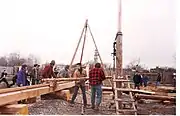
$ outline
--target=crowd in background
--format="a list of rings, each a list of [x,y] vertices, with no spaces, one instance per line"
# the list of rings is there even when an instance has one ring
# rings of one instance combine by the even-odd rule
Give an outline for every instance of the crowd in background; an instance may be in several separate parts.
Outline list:
[[[141,86],[147,87],[149,79],[149,77],[144,74],[142,74],[137,71],[136,72],[133,77],[134,87],[134,89],[140,89],[140,85]],[[160,85],[161,79],[162,78],[160,73],[158,73],[155,85],[156,85],[156,87]]]

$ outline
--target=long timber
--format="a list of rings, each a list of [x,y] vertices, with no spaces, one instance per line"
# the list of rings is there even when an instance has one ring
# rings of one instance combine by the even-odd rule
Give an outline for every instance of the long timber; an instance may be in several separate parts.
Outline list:
[[[75,86],[75,82],[65,82],[67,83],[58,84],[58,83],[52,86],[51,84],[43,84],[30,86],[24,87],[18,87],[10,89],[4,89],[0,90],[0,106],[6,105],[6,104],[21,100],[34,97],[49,93],[56,91],[57,91],[73,87]]]
[[[79,78],[51,78],[43,79],[41,80],[45,82],[52,81],[75,81],[84,80],[88,80],[90,78],[88,77],[81,77]],[[113,77],[111,76],[106,76],[106,79],[111,79]]]

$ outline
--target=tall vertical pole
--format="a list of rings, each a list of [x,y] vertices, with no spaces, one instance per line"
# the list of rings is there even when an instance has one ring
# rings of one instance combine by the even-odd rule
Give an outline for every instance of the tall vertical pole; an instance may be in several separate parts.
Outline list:
[[[123,71],[122,68],[122,38],[121,25],[122,27],[121,22],[121,11],[122,13],[121,6],[121,0],[119,0],[119,5],[118,3],[119,7],[118,5],[119,9],[118,14],[118,28],[116,36],[116,75],[115,73],[117,79],[118,78],[123,76],[122,71]],[[122,106],[122,102],[120,100],[117,104],[116,102],[116,111],[118,115],[118,111],[120,107],[121,110]],[[121,91],[119,91],[115,90],[115,92],[116,96],[115,94],[116,100],[117,98],[121,99],[122,95]],[[116,86],[117,88],[121,88],[122,86],[122,82],[116,82]]]
[[[121,6],[121,0],[119,0],[119,4],[118,19],[118,29],[116,41],[116,77],[123,76],[122,61],[123,56],[122,51],[122,38],[121,25],[122,27],[121,22],[121,11],[122,13]]]

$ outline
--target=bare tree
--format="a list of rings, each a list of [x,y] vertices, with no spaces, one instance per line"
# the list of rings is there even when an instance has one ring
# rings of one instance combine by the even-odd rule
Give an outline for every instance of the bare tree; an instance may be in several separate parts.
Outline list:
[[[30,64],[39,64],[40,62],[39,58],[32,54],[29,54],[27,61],[28,60],[27,62]]]
[[[8,65],[11,66],[15,66],[20,65],[20,60],[19,62],[20,56],[20,54],[18,53],[10,53],[8,57]]]
[[[0,57],[0,65],[3,66],[19,66],[25,63],[27,63],[27,64],[32,66],[34,63],[39,63],[39,59],[33,55],[31,53],[28,57],[28,58],[21,57],[20,53],[11,53],[6,57],[7,56]]]
[[[136,70],[140,70],[138,71],[145,69],[146,69],[145,63],[144,65],[141,64],[140,59],[140,58],[136,59],[135,59],[129,63],[126,67],[127,69]]]
[[[0,60],[0,66],[7,66],[8,62],[6,57],[1,57]]]

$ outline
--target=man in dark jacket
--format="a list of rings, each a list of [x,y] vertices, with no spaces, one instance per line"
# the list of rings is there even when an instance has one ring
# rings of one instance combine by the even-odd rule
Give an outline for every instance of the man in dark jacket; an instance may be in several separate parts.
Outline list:
[[[1,75],[0,79],[0,83],[3,82],[5,82],[8,88],[10,87],[10,86],[6,78],[7,75],[6,70],[4,70]]]
[[[39,66],[41,65],[35,64],[34,65],[34,66],[31,72],[31,75],[32,85],[39,84]]]
[[[161,81],[161,76],[159,72],[157,78],[156,82],[156,86],[159,86]]]
[[[135,86],[135,90],[137,86],[138,89],[140,89],[139,86],[140,86],[141,78],[140,74],[136,71],[136,73],[133,78],[133,79]]]
[[[142,79],[144,86],[145,87],[146,87],[149,80],[149,78],[145,75],[143,73],[142,77],[143,75]]]

